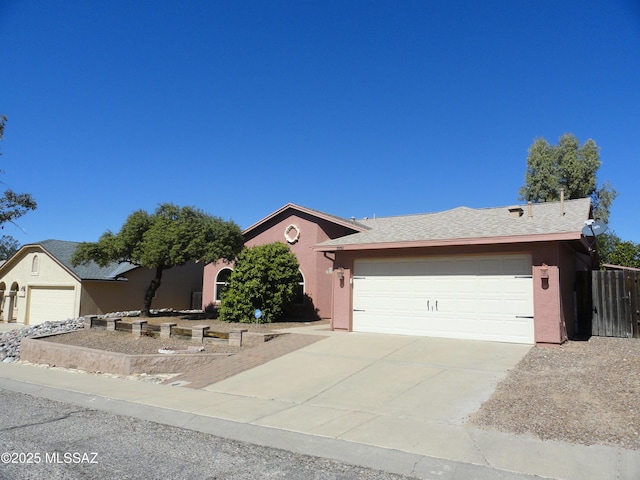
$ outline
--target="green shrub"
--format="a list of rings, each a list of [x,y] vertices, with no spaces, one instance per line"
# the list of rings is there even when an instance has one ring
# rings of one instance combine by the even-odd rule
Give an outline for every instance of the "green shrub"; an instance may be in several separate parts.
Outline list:
[[[299,265],[295,256],[284,243],[277,242],[244,249],[239,255],[230,278],[229,286],[222,296],[219,314],[220,320],[229,322],[258,323],[266,323],[280,320],[294,301],[299,280]],[[256,319],[254,313],[258,308],[262,313],[262,318]]]

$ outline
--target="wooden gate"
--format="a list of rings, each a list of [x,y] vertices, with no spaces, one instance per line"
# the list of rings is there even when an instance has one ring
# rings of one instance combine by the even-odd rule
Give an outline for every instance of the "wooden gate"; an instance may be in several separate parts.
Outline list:
[[[609,271],[591,271],[591,277],[592,307],[591,334],[597,336],[622,337],[640,337],[640,330],[639,326],[640,318],[640,272],[627,270],[611,270]]]

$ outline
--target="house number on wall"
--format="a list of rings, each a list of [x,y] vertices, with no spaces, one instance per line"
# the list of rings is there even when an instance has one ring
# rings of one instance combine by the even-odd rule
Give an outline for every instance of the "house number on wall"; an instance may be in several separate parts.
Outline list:
[[[289,244],[293,244],[297,242],[300,236],[300,229],[294,224],[290,224],[292,225],[287,226],[284,232],[284,236],[286,240]]]

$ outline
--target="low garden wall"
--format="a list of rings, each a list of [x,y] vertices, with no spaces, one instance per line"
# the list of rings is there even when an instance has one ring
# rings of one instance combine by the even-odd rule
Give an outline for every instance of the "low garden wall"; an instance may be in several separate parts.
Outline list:
[[[205,354],[201,353],[195,354],[168,354],[134,355],[111,352],[64,344],[59,344],[40,340],[36,338],[24,338],[21,343],[20,360],[35,363],[83,370],[91,372],[111,373],[120,375],[174,373],[179,373],[208,365],[223,357],[228,357],[230,353]]]

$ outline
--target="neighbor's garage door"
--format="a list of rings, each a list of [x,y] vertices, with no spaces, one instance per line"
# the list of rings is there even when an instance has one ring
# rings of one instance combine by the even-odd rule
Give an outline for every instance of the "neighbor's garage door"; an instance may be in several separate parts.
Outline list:
[[[74,287],[64,288],[29,287],[28,317],[28,323],[32,325],[44,323],[46,321],[54,321],[70,319],[75,317],[75,291]]]
[[[530,255],[502,255],[497,256],[442,257],[374,260],[356,260],[354,267],[353,300],[353,331],[372,332],[498,341],[534,344],[532,263]]]

